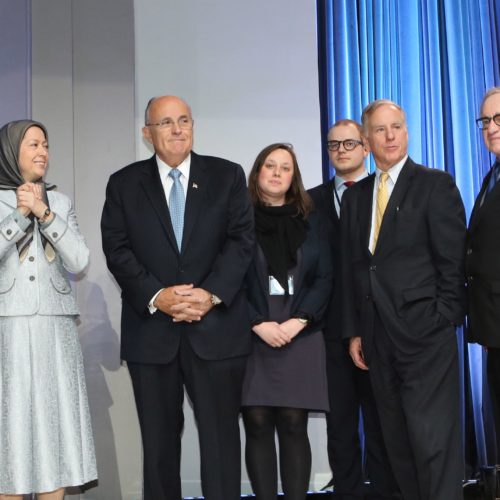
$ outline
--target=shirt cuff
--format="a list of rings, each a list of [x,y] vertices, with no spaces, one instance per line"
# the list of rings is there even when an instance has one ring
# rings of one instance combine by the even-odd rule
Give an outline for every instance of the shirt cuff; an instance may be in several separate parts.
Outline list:
[[[151,315],[155,313],[157,310],[158,309],[154,306],[154,302],[157,297],[163,289],[162,287],[156,294],[155,294],[149,302],[148,307],[148,309]]]

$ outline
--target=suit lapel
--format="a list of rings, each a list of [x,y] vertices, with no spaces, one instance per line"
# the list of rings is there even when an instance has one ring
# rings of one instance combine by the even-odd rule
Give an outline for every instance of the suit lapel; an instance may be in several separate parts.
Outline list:
[[[182,248],[187,248],[189,239],[192,234],[194,226],[206,199],[207,186],[208,182],[208,172],[205,163],[201,157],[192,152],[191,157],[190,175],[186,200],[184,223],[183,241]]]
[[[339,218],[335,208],[335,180],[334,182],[335,177],[334,177],[326,184],[325,189],[322,190],[323,201],[327,209],[328,214],[335,227],[337,227],[339,222]]]
[[[493,171],[492,167],[483,180],[482,186],[474,204],[473,210],[470,217],[469,230],[472,231],[478,224],[482,216],[485,212],[488,205],[495,196],[499,196],[500,190],[500,182],[497,182],[493,189],[484,200],[483,204],[481,206],[481,201],[483,198],[488,187],[489,181]]]
[[[375,252],[375,253],[379,253],[380,249],[384,247],[384,240],[388,237],[385,235],[390,235],[394,227],[395,217],[403,200],[406,195],[407,191],[411,184],[411,180],[415,173],[413,161],[409,157],[399,174],[391,195],[383,217]]]
[[[150,201],[173,247],[177,250],[177,245],[171,221],[163,187],[159,174],[157,164],[154,156],[153,156],[144,170],[141,183],[146,195]]]
[[[373,173],[362,186],[362,191],[359,196],[359,206],[358,223],[360,227],[360,235],[362,239],[362,245],[366,252],[371,256],[369,249],[369,245],[371,228],[373,193],[375,176]]]
[[[479,220],[481,211],[481,201],[487,188],[488,183],[492,172],[491,171],[486,175],[484,179],[480,190],[476,198],[470,218],[470,223],[469,225],[471,230],[476,226]]]

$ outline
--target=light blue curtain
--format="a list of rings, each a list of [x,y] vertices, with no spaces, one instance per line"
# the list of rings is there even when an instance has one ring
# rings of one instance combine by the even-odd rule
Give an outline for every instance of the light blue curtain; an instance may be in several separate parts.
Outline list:
[[[483,178],[493,161],[484,146],[475,122],[482,97],[488,88],[499,84],[500,1],[494,0],[317,0],[318,22],[318,45],[323,138],[333,122],[344,117],[360,120],[362,108],[375,99],[387,98],[399,103],[406,111],[410,138],[409,151],[414,161],[447,171],[454,176],[469,214]],[[488,399],[484,380],[483,353],[479,346],[465,344],[461,330],[458,338],[462,346],[463,380],[466,462],[469,467],[495,462],[491,454],[491,425],[484,425],[483,411]],[[325,151],[323,165],[325,181],[332,173]],[[369,168],[374,169],[370,159]]]

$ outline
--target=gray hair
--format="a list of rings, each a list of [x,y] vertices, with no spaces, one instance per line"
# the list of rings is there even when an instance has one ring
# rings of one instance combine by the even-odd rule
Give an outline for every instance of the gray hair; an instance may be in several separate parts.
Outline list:
[[[483,108],[485,103],[488,98],[496,94],[500,94],[500,87],[496,86],[489,89],[484,96],[481,103],[480,110],[480,114],[482,114]]]
[[[367,105],[364,109],[362,113],[361,119],[363,132],[366,136],[368,129],[368,125],[369,119],[374,112],[380,107],[384,105],[389,105],[393,106],[399,110],[402,114],[406,124],[406,115],[403,109],[399,105],[392,101],[387,99],[378,99],[373,101]]]
[[[153,102],[157,99],[158,99],[158,96],[153,96],[155,97],[150,98],[147,104],[145,111],[144,117],[144,121],[145,125],[148,125],[149,121],[149,114],[150,108]]]

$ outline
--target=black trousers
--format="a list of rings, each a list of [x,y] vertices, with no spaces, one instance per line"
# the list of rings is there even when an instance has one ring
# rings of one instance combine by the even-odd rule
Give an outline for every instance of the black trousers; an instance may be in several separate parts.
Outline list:
[[[462,498],[463,467],[459,399],[460,395],[457,344],[454,328],[444,324],[442,329],[417,352],[405,353],[397,349],[377,316],[375,328],[374,346],[370,367],[372,385],[378,408],[386,446],[395,476],[405,500],[458,500]]]
[[[371,484],[370,491],[372,499],[390,499],[397,489],[384,444],[378,413],[371,385],[369,372],[363,371],[355,366],[344,343],[339,340],[326,340],[328,386],[330,406],[330,412],[326,414],[329,464],[332,470],[336,497],[340,500],[360,500],[367,492],[364,485],[364,475],[368,476]],[[363,426],[365,437],[366,463],[366,474],[364,474],[359,433],[360,407],[362,410]]]
[[[200,448],[202,491],[206,500],[240,500],[241,467],[240,434],[238,421],[241,401],[241,391],[246,361],[246,356],[214,361],[201,359],[194,353],[187,338],[183,336],[178,354],[170,364],[153,364],[127,363],[131,376],[143,443],[144,469],[144,500],[178,500],[182,499],[180,471],[181,437],[184,421],[182,408],[184,384],[192,402],[198,429]]]

